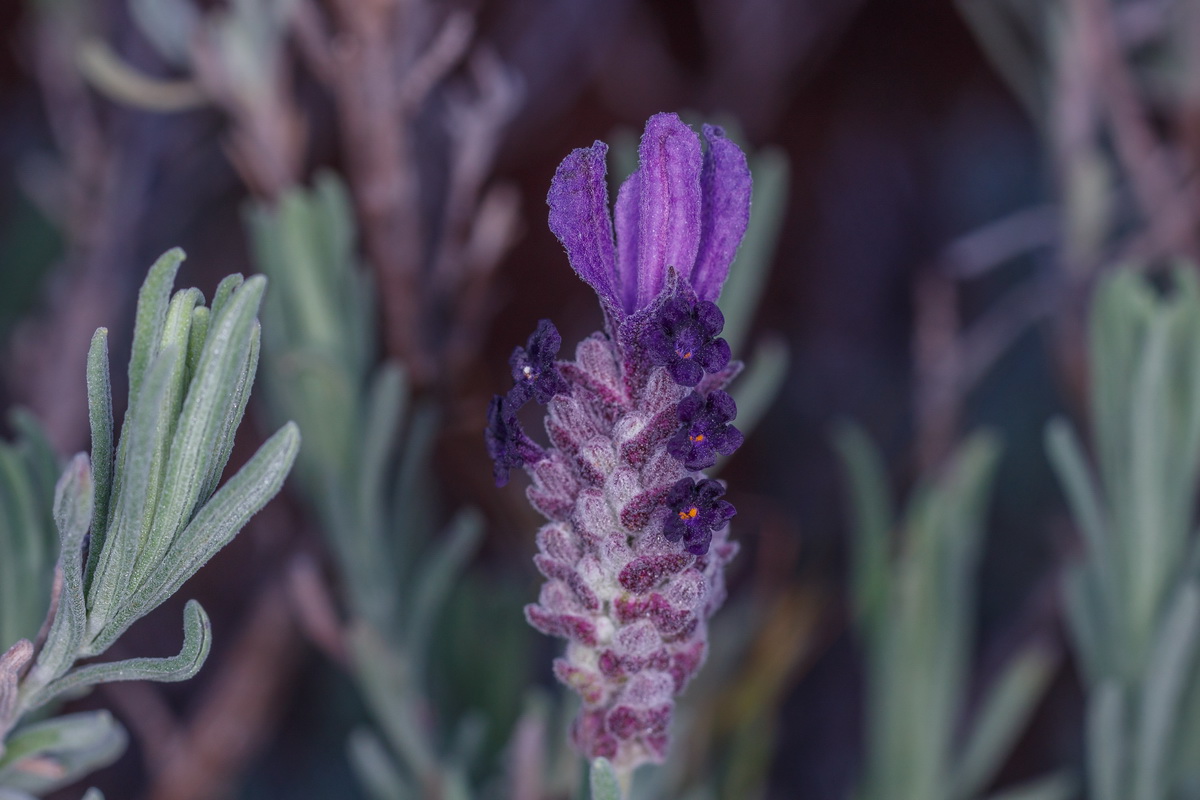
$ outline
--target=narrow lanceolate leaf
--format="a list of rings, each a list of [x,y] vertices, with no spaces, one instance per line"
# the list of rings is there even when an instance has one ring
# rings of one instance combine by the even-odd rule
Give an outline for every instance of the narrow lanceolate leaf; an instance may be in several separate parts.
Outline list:
[[[35,697],[29,708],[43,704],[63,693],[102,683],[137,680],[148,680],[160,682],[174,682],[190,679],[199,671],[208,655],[211,645],[211,623],[199,603],[193,600],[184,607],[184,642],[180,652],[175,656],[167,658],[137,658],[80,667],[51,683]]]
[[[237,430],[244,416],[257,370],[260,355],[261,327],[256,321],[254,326],[248,354],[234,390],[233,412],[226,417],[220,435],[212,442],[208,473],[199,496],[200,503],[206,502],[214,492],[231,455]]]
[[[178,291],[170,303],[157,359],[170,359],[171,372],[156,435],[154,455],[150,466],[147,494],[150,504],[146,509],[142,522],[139,542],[128,587],[132,589],[140,584],[160,553],[168,546],[177,529],[163,519],[162,506],[177,488],[174,477],[168,474],[170,461],[174,460],[176,453],[173,443],[180,423],[180,413],[188,392],[186,364],[191,330],[192,311],[203,298],[197,289]]]
[[[75,456],[60,480],[56,493],[54,515],[59,534],[62,587],[55,616],[46,640],[26,685],[40,687],[62,675],[72,665],[84,636],[87,622],[82,571],[83,545],[93,513],[93,483],[87,457],[82,453]]]
[[[162,255],[152,267],[139,293],[132,349],[129,368],[129,397],[137,396],[162,336],[169,302],[176,275],[185,255],[181,249],[175,248]]]
[[[113,419],[107,335],[107,329],[99,328],[93,337],[87,360],[87,383],[89,416],[91,436],[91,461],[94,489],[93,514],[89,555],[84,580],[85,591],[90,584],[100,553],[103,549],[106,536],[113,477]]]
[[[1189,583],[1181,589],[1162,626],[1152,652],[1148,672],[1143,683],[1134,772],[1134,800],[1158,800],[1168,796],[1169,782],[1166,766],[1171,753],[1174,734],[1187,681],[1193,670],[1200,627],[1200,590],[1195,583]]]
[[[483,530],[482,520],[476,512],[460,512],[452,522],[450,535],[440,541],[438,546],[430,557],[422,560],[422,573],[418,578],[418,585],[412,601],[412,610],[408,623],[408,649],[418,664],[427,660],[426,649],[432,625],[436,622],[446,598],[481,539]]]
[[[231,296],[244,282],[243,276],[239,273],[235,273],[224,278],[218,285],[210,309],[210,322],[219,318]]]
[[[193,512],[208,474],[213,443],[223,434],[223,422],[232,415],[237,399],[237,386],[250,352],[256,315],[265,286],[265,279],[257,276],[245,282],[232,297],[221,317],[215,320],[209,333],[193,380],[180,414],[163,480],[163,486],[154,517],[155,532],[141,553],[133,577],[132,588],[137,589],[159,563]]]
[[[622,800],[622,793],[617,774],[611,762],[601,757],[592,761],[590,770],[589,783],[591,800]]]
[[[1098,489],[1083,454],[1082,447],[1068,424],[1059,418],[1050,422],[1046,429],[1046,447],[1051,461],[1064,488],[1074,518],[1087,542],[1090,559],[1096,562],[1107,579],[1113,563],[1108,530]],[[1105,579],[1110,591],[1117,591],[1116,582]]]
[[[121,598],[127,590],[141,540],[141,532],[148,510],[152,510],[153,499],[148,496],[150,474],[158,444],[161,418],[164,412],[174,353],[164,352],[156,360],[127,416],[120,447],[125,457],[118,470],[123,477],[112,502],[113,508],[108,535],[87,597],[89,614],[87,639],[94,640],[115,612]],[[80,655],[96,655],[103,651],[86,641]]]
[[[373,800],[407,800],[417,795],[400,772],[387,748],[377,736],[365,729],[359,729],[352,732],[347,743],[349,759],[355,774]]]
[[[119,613],[96,641],[97,646],[107,647],[131,624],[163,602],[241,530],[249,519],[278,492],[293,464],[300,445],[299,431],[293,423],[288,423],[266,442],[246,465],[212,496],[180,535],[153,577],[126,600]]]
[[[1098,685],[1091,692],[1086,723],[1088,762],[1088,797],[1098,800],[1129,800],[1125,792],[1128,751],[1125,730],[1127,716],[1123,691],[1115,680],[1108,680]]]
[[[193,309],[187,351],[187,379],[189,383],[197,371],[211,321],[211,312],[207,307],[200,305]]]
[[[965,747],[958,761],[953,783],[953,796],[967,800],[977,797],[996,775],[1028,720],[1037,702],[1041,698],[1058,662],[1057,653],[1045,646],[1034,644],[1022,651],[1007,665],[989,692],[973,726]]]
[[[879,617],[889,589],[888,561],[889,557],[888,535],[893,518],[885,468],[877,451],[860,427],[844,423],[835,431],[835,444],[841,458],[850,491],[850,503],[854,527],[854,562],[853,577],[856,611],[873,631],[877,632]]]

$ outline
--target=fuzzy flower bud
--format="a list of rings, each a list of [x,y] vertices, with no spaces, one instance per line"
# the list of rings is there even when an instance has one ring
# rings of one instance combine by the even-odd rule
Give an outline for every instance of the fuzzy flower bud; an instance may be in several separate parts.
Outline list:
[[[698,472],[740,445],[743,436],[729,424],[737,409],[723,389],[741,368],[718,335],[724,323],[715,303],[749,218],[750,179],[744,156],[716,127],[704,126],[708,149],[702,154],[699,138],[674,115],[659,114],[647,122],[638,169],[621,188],[616,204],[616,240],[608,208],[603,143],[575,151],[560,165],[549,194],[551,228],[564,244],[573,269],[598,292],[608,328],[578,343],[573,361],[555,361],[562,339],[547,320],[511,358],[515,387],[490,407],[485,439],[501,486],[512,468],[523,467],[531,478],[527,499],[548,520],[538,533],[535,565],[546,579],[537,602],[526,607],[527,620],[538,630],[567,640],[566,653],[553,664],[556,677],[579,694],[584,704],[571,730],[574,743],[588,758],[607,757],[621,770],[666,759],[674,700],[701,666],[707,650],[707,621],[725,599],[724,568],[738,550],[728,535],[734,507],[723,499],[724,485]],[[546,405],[545,429],[551,446],[544,449],[528,438],[516,420],[516,409],[532,398]]]

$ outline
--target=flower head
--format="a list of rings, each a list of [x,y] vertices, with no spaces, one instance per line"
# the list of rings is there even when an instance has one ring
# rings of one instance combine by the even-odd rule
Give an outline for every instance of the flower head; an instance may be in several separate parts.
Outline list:
[[[556,367],[555,359],[561,346],[561,336],[551,321],[543,318],[529,338],[526,346],[515,348],[509,360],[515,384],[509,396],[510,403],[518,407],[531,398],[543,406],[556,394],[569,392],[569,388]]]
[[[605,756],[622,770],[666,758],[674,699],[701,666],[707,649],[707,620],[724,599],[724,567],[736,553],[727,522],[735,514],[722,485],[698,472],[741,444],[741,434],[730,425],[737,407],[722,389],[735,374],[727,344],[717,337],[725,323],[715,304],[749,217],[750,178],[742,152],[716,128],[705,125],[706,152],[695,134],[673,114],[651,117],[639,148],[640,166],[621,188],[615,206],[616,236],[608,207],[604,143],[572,152],[557,170],[549,195],[550,227],[565,246],[572,268],[598,293],[608,329],[578,343],[574,360],[555,360],[562,340],[547,320],[510,359],[516,384],[507,397],[492,400],[486,437],[498,484],[504,484],[511,469],[522,466],[532,479],[526,496],[548,520],[538,533],[535,564],[546,579],[537,602],[526,607],[526,619],[541,632],[569,640],[566,654],[553,665],[557,678],[580,694],[584,704],[572,729],[573,743],[589,758]],[[521,430],[515,410],[532,398],[547,406],[545,429],[552,446],[542,449]]]
[[[720,499],[725,493],[725,487],[715,480],[703,479],[698,482],[690,478],[681,478],[671,489],[665,498],[668,512],[663,530],[664,537],[669,541],[682,541],[686,551],[695,555],[703,555],[708,552],[713,533],[737,513],[732,504]]]
[[[715,303],[677,295],[668,299],[652,317],[650,323],[643,331],[643,344],[652,364],[666,367],[674,381],[683,386],[696,386],[706,373],[716,373],[727,365],[731,357],[729,345],[724,339],[716,337],[724,327],[724,318]]]
[[[731,455],[744,441],[744,435],[730,423],[737,415],[736,405],[732,397],[724,391],[714,391],[705,399],[695,391],[683,399],[678,406],[678,416],[682,425],[667,445],[668,452],[683,463],[689,470],[699,470],[709,468],[715,464],[717,455]]]

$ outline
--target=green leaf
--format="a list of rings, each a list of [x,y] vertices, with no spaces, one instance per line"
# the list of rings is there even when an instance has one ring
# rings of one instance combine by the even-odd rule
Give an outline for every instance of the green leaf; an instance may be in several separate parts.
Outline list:
[[[62,587],[55,616],[43,647],[26,683],[26,691],[31,687],[40,688],[65,673],[73,663],[86,631],[87,616],[83,583],[82,566],[84,541],[91,521],[94,487],[87,456],[81,453],[72,460],[59,482],[56,492],[54,515],[60,539]]]
[[[437,620],[446,598],[482,538],[483,521],[478,512],[469,510],[459,512],[451,523],[449,535],[442,539],[431,556],[422,560],[408,620],[407,647],[417,665],[424,664],[430,631]]]
[[[152,478],[151,473],[162,437],[172,369],[173,353],[165,352],[156,360],[143,384],[139,395],[127,414],[119,448],[124,455],[118,468],[113,504],[113,513],[105,543],[87,599],[89,612],[88,629],[81,655],[99,655],[104,649],[95,645],[95,639],[117,610],[123,594],[127,591],[142,538],[143,525],[153,511],[154,498],[149,495]]]
[[[614,767],[608,759],[602,757],[596,759],[591,762],[589,782],[591,800],[623,800],[623,795],[618,777]]]
[[[161,567],[150,580],[130,596],[98,643],[106,647],[135,621],[162,603],[234,537],[257,512],[279,491],[295,460],[300,444],[300,434],[295,425],[290,422],[273,435],[243,467],[213,495],[178,537]]]
[[[173,248],[162,255],[151,268],[139,292],[132,349],[129,367],[129,396],[134,397],[140,394],[143,380],[158,349],[166,321],[168,305],[178,269],[185,257],[181,248]]]
[[[1200,633],[1200,589],[1193,581],[1180,590],[1158,634],[1143,683],[1133,779],[1135,800],[1158,800],[1167,797],[1171,782],[1167,769],[1180,707],[1196,656],[1197,640]]]
[[[114,662],[95,664],[77,668],[49,684],[30,704],[30,708],[43,704],[61,694],[101,683],[136,680],[149,680],[159,682],[174,682],[186,680],[194,676],[202,666],[211,647],[211,624],[201,605],[192,599],[184,608],[184,643],[177,656],[166,658],[135,658]]]
[[[1128,768],[1127,761],[1128,750],[1125,733],[1126,717],[1124,693],[1116,682],[1109,680],[1101,683],[1089,691],[1086,726],[1089,796],[1095,800],[1128,800],[1124,787]]]
[[[347,744],[350,765],[359,781],[373,800],[415,800],[417,794],[403,777],[383,742],[374,734],[363,728],[358,728],[350,734]]]
[[[1063,486],[1074,517],[1086,540],[1090,551],[1089,556],[1106,577],[1106,592],[1120,592],[1120,584],[1111,573],[1112,557],[1107,526],[1098,488],[1084,456],[1079,441],[1065,420],[1055,419],[1048,424],[1046,430],[1046,450]]]
[[[261,328],[257,321],[252,330],[250,348],[233,391],[234,401],[232,412],[226,416],[221,432],[212,445],[212,454],[209,459],[209,472],[199,495],[200,501],[207,501],[215,490],[232,453],[237,431],[243,419],[257,371],[260,353]]]
[[[28,791],[40,795],[77,781],[85,775],[114,761],[125,751],[127,736],[108,711],[91,711],[57,717],[20,728],[8,740],[9,749],[0,760],[0,786]],[[37,759],[37,771],[22,769],[32,759]]]
[[[841,423],[835,428],[834,443],[840,457],[849,491],[849,503],[853,521],[853,568],[852,575],[856,612],[871,631],[878,633],[891,583],[889,573],[889,534],[894,517],[885,467],[877,450],[861,428],[851,423]]]
[[[245,282],[234,295],[220,318],[215,320],[206,341],[195,377],[180,410],[153,522],[154,535],[149,537],[138,556],[131,583],[133,589],[140,587],[158,564],[192,514],[211,469],[223,467],[211,464],[213,442],[221,439],[225,422],[235,415],[238,399],[237,385],[244,372],[251,348],[256,315],[267,281],[257,276]]]
[[[957,762],[953,781],[953,796],[967,800],[976,796],[996,775],[1045,691],[1059,661],[1057,652],[1044,645],[1035,643],[1026,647],[1005,666],[997,681],[987,693],[961,755]]]
[[[113,415],[109,360],[106,328],[99,328],[93,336],[87,359],[87,383],[89,416],[91,436],[91,462],[95,487],[91,531],[91,543],[84,579],[84,590],[88,591],[101,552],[105,545],[113,482],[114,453],[113,444]]]

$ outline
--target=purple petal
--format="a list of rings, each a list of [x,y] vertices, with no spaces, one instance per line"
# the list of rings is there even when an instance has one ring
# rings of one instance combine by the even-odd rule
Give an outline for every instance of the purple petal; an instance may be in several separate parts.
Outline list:
[[[705,372],[712,373],[718,372],[728,364],[731,358],[731,351],[727,342],[722,338],[718,338],[700,349],[697,357]]]
[[[571,266],[583,280],[593,288],[605,306],[619,312],[621,304],[616,291],[616,272],[612,225],[608,209],[605,157],[608,147],[598,140],[591,148],[576,148],[560,165],[553,179],[547,201],[550,208],[549,227],[566,249]]]
[[[709,396],[708,401],[711,405],[713,410],[719,417],[722,422],[727,422],[736,418],[737,413],[736,404],[733,398],[728,393],[718,390],[713,392]]]
[[[637,308],[647,306],[662,291],[668,267],[674,267],[684,275],[691,275],[700,242],[701,220],[700,178],[702,161],[699,139],[676,114],[656,114],[648,120],[639,149],[638,189],[639,201],[637,255]]]
[[[698,393],[694,391],[681,400],[677,410],[680,421],[685,422],[691,422],[701,411],[704,408],[705,402],[704,398]]]
[[[703,367],[693,359],[680,359],[668,366],[668,370],[675,382],[682,386],[695,387],[703,377],[704,373]]]
[[[722,432],[713,444],[714,449],[719,453],[726,456],[730,455],[740,447],[744,442],[744,434],[735,427],[729,426]]]
[[[725,138],[722,128],[704,124],[703,133],[708,144],[700,181],[702,196],[700,242],[694,265],[689,277],[692,285],[701,300],[716,300],[728,275],[729,268],[748,225],[750,209],[752,181],[744,154],[736,144]]]
[[[614,213],[616,232],[617,255],[616,260],[616,287],[625,313],[631,313],[637,308],[638,274],[638,226],[639,174],[636,170],[622,185],[619,189]]]
[[[696,304],[696,317],[703,331],[710,337],[716,336],[723,330],[724,318],[722,313],[716,304],[710,301],[702,301]]]

